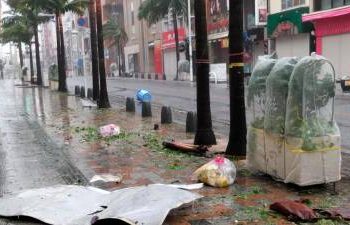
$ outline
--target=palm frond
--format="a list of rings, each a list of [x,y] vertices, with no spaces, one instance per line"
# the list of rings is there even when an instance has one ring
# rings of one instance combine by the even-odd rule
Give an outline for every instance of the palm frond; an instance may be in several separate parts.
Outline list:
[[[187,0],[146,0],[144,1],[143,1],[139,8],[139,12],[138,17],[140,19],[145,19],[150,25],[156,23],[168,15],[169,12],[173,12],[177,14],[178,15],[184,15],[187,19],[188,9],[188,4]],[[193,8],[194,0],[191,0],[191,8]]]
[[[62,14],[69,11],[78,14],[83,14],[85,10],[88,6],[89,4],[89,0],[74,0],[69,2],[68,2],[64,5]]]
[[[154,24],[156,23],[165,17],[168,13],[171,6],[173,0],[161,0],[163,1],[155,0],[147,0],[143,2],[142,2],[139,8],[138,18],[141,19],[145,19],[150,24]]]
[[[128,40],[128,38],[127,34],[122,25],[115,20],[113,19],[109,19],[103,26],[103,33],[104,37],[108,39],[108,38],[112,39],[117,43],[121,43],[125,44]]]

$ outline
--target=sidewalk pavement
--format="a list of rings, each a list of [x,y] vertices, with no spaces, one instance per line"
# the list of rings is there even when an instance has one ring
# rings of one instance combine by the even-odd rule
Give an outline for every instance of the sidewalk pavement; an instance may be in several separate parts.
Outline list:
[[[106,173],[123,176],[121,184],[111,183],[98,183],[94,186],[110,190],[155,183],[192,183],[191,174],[201,165],[211,160],[203,157],[180,153],[162,148],[161,144],[163,140],[171,139],[180,140],[193,140],[193,135],[185,134],[183,125],[173,124],[164,126],[158,131],[153,131],[153,125],[160,122],[159,111],[155,111],[152,118],[142,119],[138,113],[134,114],[126,113],[124,107],[102,110],[83,108],[79,98],[39,88],[25,87],[14,87],[13,81],[0,81],[0,92],[4,99],[0,103],[1,147],[0,190],[1,195],[29,188],[41,187],[58,184],[88,184],[88,180],[94,175]],[[243,162],[236,162],[238,173],[235,184],[227,188],[222,189],[207,187],[197,191],[205,197],[193,205],[172,211],[164,224],[171,225],[210,224],[220,225],[235,224],[295,224],[268,210],[269,204],[280,199],[295,199],[306,198],[311,200],[313,208],[326,208],[335,206],[344,207],[350,207],[350,192],[349,188],[350,180],[347,176],[337,184],[336,189],[338,194],[334,196],[333,185],[324,185],[305,188],[300,188],[274,181],[269,177],[252,174],[245,166]],[[121,127],[122,135],[118,138],[102,139],[97,136],[97,127],[114,122]],[[21,224],[14,220],[0,219],[0,224]],[[218,140],[224,140],[223,136],[217,135]]]

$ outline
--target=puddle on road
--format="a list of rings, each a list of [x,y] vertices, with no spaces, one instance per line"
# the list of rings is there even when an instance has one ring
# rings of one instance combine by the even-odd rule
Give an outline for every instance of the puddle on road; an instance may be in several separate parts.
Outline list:
[[[101,184],[99,187],[111,190],[133,186],[155,183],[191,183],[191,173],[210,159],[186,154],[162,148],[162,140],[179,140],[192,139],[194,135],[189,135],[184,132],[185,127],[176,124],[161,126],[160,131],[153,131],[154,123],[160,123],[159,111],[153,112],[153,118],[142,119],[140,115],[140,106],[136,107],[138,111],[134,114],[125,112],[124,108],[102,110],[82,108],[79,98],[46,90],[22,89],[26,94],[23,100],[25,111],[28,115],[37,118],[51,136],[59,143],[65,146],[72,160],[88,179],[97,173],[122,174],[124,180],[119,184]],[[316,208],[327,208],[337,206],[349,207],[350,197],[350,179],[345,179],[337,184],[338,195],[333,195],[332,185],[317,186],[303,189],[273,181],[270,177],[251,174],[245,167],[240,165],[237,179],[234,185],[228,188],[221,189],[206,187],[197,191],[205,197],[194,204],[172,212],[168,217],[166,224],[172,225],[205,224],[294,224],[279,215],[268,210],[269,203],[283,199],[296,199],[305,198],[310,199],[311,207]],[[97,127],[112,123],[121,127],[123,136],[119,138],[103,139],[97,135]],[[318,223],[322,224],[334,224],[332,223]],[[342,222],[337,224],[347,224]]]

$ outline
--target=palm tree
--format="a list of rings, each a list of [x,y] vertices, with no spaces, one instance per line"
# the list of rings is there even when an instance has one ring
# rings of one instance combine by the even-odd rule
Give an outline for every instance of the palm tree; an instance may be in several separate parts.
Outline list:
[[[230,127],[229,142],[226,150],[226,154],[245,158],[246,154],[246,136],[247,134],[245,108],[244,89],[244,75],[243,52],[243,0],[230,0],[229,19],[229,75],[230,97]]]
[[[163,19],[170,12],[172,13],[173,21],[173,25],[175,37],[176,51],[176,81],[178,78],[178,74],[179,52],[179,43],[178,26],[177,19],[178,15],[186,15],[187,9],[187,0],[146,0],[141,3],[139,8],[139,12],[138,17],[141,19],[146,19],[149,24],[154,24]]]
[[[49,12],[55,14],[56,26],[56,31],[57,53],[57,57],[59,76],[59,84],[58,91],[67,92],[66,75],[66,70],[65,49],[63,29],[62,19],[62,15],[67,12],[71,12],[79,14],[83,14],[84,10],[88,5],[89,1],[87,0],[71,0],[73,1],[65,0],[47,0],[46,4],[42,7]]]
[[[93,92],[93,98],[96,102],[99,98],[99,78],[98,57],[97,43],[96,22],[96,14],[95,10],[96,10],[95,4],[95,0],[90,0],[89,5],[89,18],[91,47],[91,60],[92,64]]]
[[[14,24],[10,26],[6,25],[6,22],[4,22],[8,18],[4,18],[4,19],[2,23],[4,24],[1,31],[0,36],[0,42],[5,44],[11,42],[16,43],[18,49],[20,61],[20,65],[22,69],[23,67],[23,59],[22,42],[25,42],[23,34],[28,31],[26,29],[22,24]]]
[[[10,15],[2,19],[2,26],[3,30],[1,31],[0,38],[3,43],[13,42],[17,43],[19,50],[19,52],[21,68],[23,67],[23,62],[22,43],[29,45],[30,59],[31,82],[34,83],[33,56],[32,57],[31,41],[33,37],[33,31],[25,17],[18,15],[14,14],[13,10]]]
[[[106,24],[104,24],[103,29],[103,33],[106,39],[107,38],[111,38],[113,41],[111,45],[116,45],[118,54],[118,59],[119,77],[124,71],[123,64],[122,60],[123,56],[123,50],[122,50],[125,46],[126,42],[128,41],[128,37],[127,34],[124,29],[119,23],[117,18],[113,19],[108,20]]]
[[[196,56],[197,68],[196,72],[197,86],[197,109],[198,125],[196,134],[194,144],[199,145],[212,145],[216,144],[216,139],[214,133],[212,129],[212,125],[210,103],[209,73],[209,60],[208,45],[207,32],[206,13],[206,9],[205,0],[196,0],[194,5],[195,21],[196,43]]]
[[[106,79],[105,67],[104,54],[104,43],[103,36],[102,15],[102,11],[101,0],[96,0],[96,6],[97,30],[97,39],[99,60],[99,66],[100,86],[100,90],[98,102],[98,107],[101,108],[109,108],[110,106],[108,95]],[[92,26],[91,29],[93,29]]]
[[[36,59],[37,73],[37,83],[40,87],[41,86],[43,85],[42,78],[41,63],[40,54],[39,39],[38,30],[38,25],[42,23],[46,22],[51,18],[48,16],[43,16],[39,15],[42,11],[42,5],[47,4],[47,0],[8,0],[7,3],[13,10],[17,14],[12,18],[16,19],[19,16],[21,16],[27,21],[29,26],[33,29],[35,44]]]
[[[31,80],[31,84],[34,84],[35,83],[34,78],[34,71],[33,58],[32,45],[31,40],[28,44],[30,59],[30,68]]]

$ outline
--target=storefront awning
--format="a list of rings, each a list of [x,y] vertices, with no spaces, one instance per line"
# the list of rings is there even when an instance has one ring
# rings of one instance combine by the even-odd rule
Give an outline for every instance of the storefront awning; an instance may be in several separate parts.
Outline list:
[[[268,17],[267,28],[268,36],[273,36],[273,34],[280,24],[287,23],[285,22],[291,23],[296,27],[299,33],[303,33],[308,32],[312,30],[312,24],[308,23],[303,24],[302,17],[303,14],[309,13],[309,7],[297,7],[299,8],[295,8],[277,13],[273,14],[270,14]]]
[[[327,10],[311,13],[303,16],[302,18],[303,22],[307,22],[314,21],[321,19],[326,19],[331,18],[348,15],[350,14],[350,6],[346,6],[344,7],[343,7]]]

